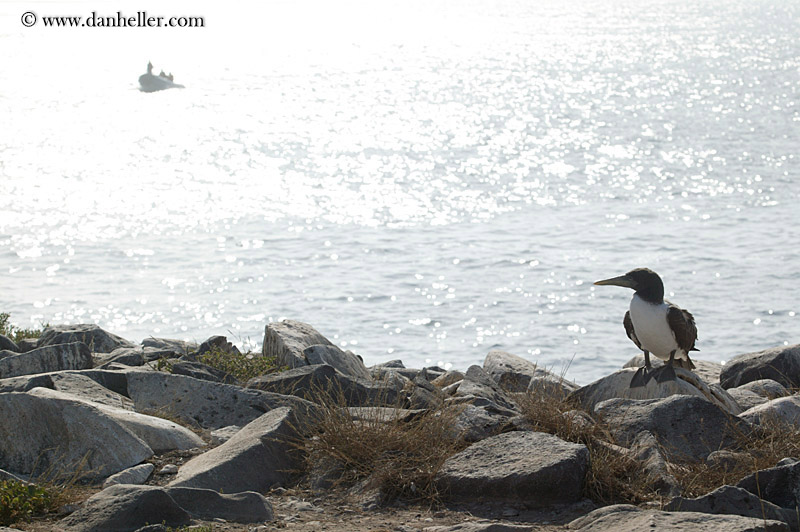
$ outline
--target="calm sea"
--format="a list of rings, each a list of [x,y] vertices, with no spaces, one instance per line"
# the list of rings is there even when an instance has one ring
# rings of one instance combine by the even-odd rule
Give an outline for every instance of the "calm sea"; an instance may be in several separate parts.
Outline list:
[[[620,323],[632,293],[622,288],[592,286],[593,281],[645,265],[662,274],[669,299],[695,313],[699,331],[697,358],[722,361],[741,353],[800,341],[800,1],[716,0],[436,1],[267,1],[258,11],[175,3],[166,9],[128,3],[111,11],[104,2],[0,4],[0,305],[17,324],[92,322],[133,341],[152,336],[201,340],[219,333],[247,346],[259,347],[266,323],[286,318],[305,321],[370,364],[400,358],[409,366],[435,364],[462,369],[481,362],[491,348],[509,351],[585,383],[612,371],[637,353]],[[115,15],[118,8],[126,15],[205,16],[205,28],[44,28],[43,15]],[[144,95],[135,83],[149,59],[187,88]],[[35,11],[40,23],[28,29],[19,20],[25,11]]]

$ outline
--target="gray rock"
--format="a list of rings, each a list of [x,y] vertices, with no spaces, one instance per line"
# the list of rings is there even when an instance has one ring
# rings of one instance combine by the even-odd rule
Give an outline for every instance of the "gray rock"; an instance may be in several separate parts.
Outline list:
[[[124,484],[139,485],[144,484],[153,472],[155,467],[153,464],[145,463],[126,469],[107,478],[103,484],[103,488],[118,484]]]
[[[278,323],[271,323],[266,326],[262,352],[264,356],[276,356],[279,364],[291,368],[308,365],[304,353],[305,348],[315,345],[333,345],[328,339],[323,336],[310,325],[295,320],[285,320]]]
[[[0,351],[9,351],[13,353],[19,353],[20,351],[19,346],[11,339],[4,335],[0,334]]]
[[[513,354],[498,350],[492,350],[487,355],[484,361],[483,366],[484,371],[505,391],[514,393],[525,392],[528,388],[531,378],[538,376],[543,376],[550,373],[545,370],[539,369],[536,364],[518,356]]]
[[[785,513],[780,507],[767,501],[762,500],[757,496],[742,488],[726,485],[698,498],[690,499],[682,497],[674,497],[663,509],[667,511],[698,512],[710,514],[727,514],[787,522]]]
[[[635,372],[633,369],[624,369],[602,378],[578,390],[570,395],[568,399],[577,401],[586,409],[591,411],[600,402],[615,398],[635,399],[639,400],[665,398],[675,395],[688,395],[702,397],[732,415],[737,415],[742,412],[735,401],[723,390],[710,386],[693,373],[682,368],[675,368],[676,380],[659,383],[654,379],[650,379],[646,386],[631,388],[630,382]]]
[[[789,532],[789,528],[784,522],[729,515],[716,515],[693,512],[666,512],[654,510],[642,510],[632,505],[614,505],[600,508],[569,523],[568,529],[583,532],[641,532],[647,530],[664,532]]]
[[[37,388],[27,393],[41,398],[67,401],[72,400],[78,400],[94,406],[104,414],[111,418],[137,436],[144,442],[156,453],[162,453],[177,450],[186,450],[205,446],[203,440],[193,432],[171,421],[157,417],[150,416],[132,411],[103,404],[92,403],[58,391],[41,388]]]
[[[170,363],[170,373],[177,375],[183,375],[198,379],[229,384],[237,384],[236,378],[229,374],[223,371],[202,363],[188,360],[178,360]]]
[[[741,386],[736,388],[729,388],[727,391],[729,395],[733,398],[742,410],[744,412],[756,406],[766,403],[768,399],[750,390],[745,389]]]
[[[24,375],[10,378],[0,379],[0,393],[13,392],[24,392],[36,387],[41,387],[52,388],[54,387],[50,374],[37,374],[35,375]]]
[[[752,462],[752,457],[747,453],[725,450],[711,452],[706,459],[706,463],[722,471],[733,471],[741,463],[745,461]]]
[[[36,348],[38,343],[38,338],[23,338],[18,341],[17,344],[20,353],[28,352]]]
[[[189,513],[193,518],[209,520],[223,519],[228,522],[247,523],[261,523],[274,520],[274,515],[272,506],[261,494],[250,491],[228,494],[222,494],[212,490],[181,487],[167,487],[165,490],[177,504]]]
[[[172,351],[179,355],[183,355],[197,351],[199,346],[196,342],[191,342],[182,340],[158,338],[151,337],[143,340],[141,345],[144,347],[151,347],[156,349]]]
[[[760,380],[751,381],[734,389],[747,390],[755,393],[767,399],[773,399],[790,395],[790,392],[781,384],[771,379],[758,379]]]
[[[47,375],[52,382],[52,386],[47,387],[80,399],[117,408],[132,410],[134,409],[133,401],[124,395],[110,390],[99,384],[88,376],[80,373],[68,371],[51,373]]]
[[[491,377],[480,366],[474,365],[468,368],[464,379],[459,386],[456,395],[461,396],[472,396],[478,398],[482,398],[490,402],[494,405],[510,410],[515,411],[517,406]],[[473,403],[479,406],[480,403]]]
[[[649,477],[650,482],[657,492],[663,495],[670,496],[676,496],[680,494],[680,486],[672,474],[669,473],[666,460],[654,435],[646,430],[637,435],[630,449],[630,453],[635,460],[641,464],[642,472]]]
[[[289,408],[278,408],[260,417],[246,426],[224,444],[194,458],[180,467],[177,477],[169,484],[170,486],[203,488],[228,493],[237,493],[243,491],[265,492],[274,487],[287,485],[293,478],[292,471],[298,471],[300,466],[299,457],[287,440],[297,437],[296,428],[298,421]]]
[[[114,363],[132,367],[136,367],[141,366],[147,363],[151,363],[163,358],[177,358],[178,354],[171,350],[151,347],[120,347],[102,357],[102,362],[97,366],[102,370]]]
[[[221,445],[227,441],[237,433],[241,430],[242,427],[235,425],[230,426],[217,429],[210,432],[211,444],[215,446]]]
[[[78,400],[36,396],[33,392],[50,391],[38,388],[26,393],[13,393],[0,394],[0,447],[3,451],[0,455],[0,467],[22,474],[39,474],[50,468],[56,472],[71,473],[86,459],[84,470],[89,478],[102,478],[137,464],[152,456],[153,452],[142,440],[104,413],[96,406]]]
[[[91,353],[85,344],[77,342],[65,344],[49,345],[24,353],[0,359],[0,378],[5,378],[24,375],[44,373],[62,370],[92,368],[92,362]]]
[[[301,409],[313,408],[313,404],[296,397],[275,394],[252,389],[243,389],[236,386],[200,380],[185,376],[132,369],[126,373],[128,395],[134,402],[137,411],[146,413],[155,412],[196,424],[202,428],[214,429],[232,425],[243,426],[270,410],[283,406],[291,406]]]
[[[454,426],[455,436],[462,438],[468,442],[476,442],[498,434],[511,425],[513,416],[498,410],[488,408],[485,406],[478,406],[471,404],[465,404],[462,411],[456,419]]]
[[[543,506],[576,502],[580,499],[589,462],[589,452],[585,446],[566,442],[550,434],[531,432],[509,432],[481,440],[446,460],[436,479],[437,487],[454,500],[477,500],[496,499],[520,502],[533,506]]]
[[[246,388],[296,396],[317,402],[325,397],[341,400],[348,406],[365,406],[396,405],[401,399],[401,394],[407,382],[398,377],[387,376],[386,380],[380,381],[353,378],[342,374],[332,366],[323,364],[299,367],[278,373],[259,376],[248,381]]]
[[[759,471],[748,476],[737,483],[737,487],[742,488],[758,496],[763,499],[783,508],[788,508],[793,513],[796,507],[800,507],[800,461],[777,466],[769,469]]]
[[[386,407],[351,407],[347,409],[353,420],[358,421],[381,422],[393,422],[395,421],[408,422],[416,419],[426,412],[426,410],[418,409],[409,409]]]
[[[452,384],[463,380],[465,375],[461,372],[456,370],[451,370],[433,380],[431,383],[440,388],[444,388]]]
[[[368,380],[372,378],[370,373],[365,366],[362,360],[350,351],[345,351],[334,345],[328,344],[321,344],[317,345],[311,345],[303,350],[303,354],[308,365],[325,364],[331,365],[344,375],[355,378]]]
[[[163,488],[149,486],[115,485],[105,489],[89,498],[80,509],[59,522],[65,532],[132,532],[153,522],[172,527],[187,525],[192,521],[190,515],[177,504]]]
[[[786,387],[793,388],[800,387],[800,344],[792,346],[781,346],[758,352],[742,354],[734,357],[725,366],[720,376],[720,382],[725,389],[737,387],[750,382],[762,379],[772,379]]]
[[[723,366],[722,363],[710,361],[694,359],[693,361],[696,367],[691,371],[707,384],[718,383]],[[623,368],[633,368],[638,369],[644,365],[644,358],[643,354],[638,354],[623,365]],[[664,365],[665,362],[655,357],[651,357],[651,364],[654,369]]]
[[[766,423],[776,422],[780,422],[800,428],[800,396],[790,396],[772,400],[759,405],[755,406],[744,412],[738,417],[752,424],[759,425]]]
[[[43,332],[37,343],[38,347],[79,342],[86,344],[92,352],[109,353],[120,347],[136,347],[133,343],[106,331],[94,324],[75,324],[73,325],[60,325],[47,327]]]
[[[654,435],[668,456],[675,459],[686,459],[703,460],[713,451],[732,446],[739,431],[743,430],[745,423],[730,415],[717,406],[699,397],[682,395],[676,395],[661,399],[638,400],[628,399],[611,399],[598,404],[595,410],[612,429],[614,435],[622,442],[631,442],[641,431],[649,431]]]

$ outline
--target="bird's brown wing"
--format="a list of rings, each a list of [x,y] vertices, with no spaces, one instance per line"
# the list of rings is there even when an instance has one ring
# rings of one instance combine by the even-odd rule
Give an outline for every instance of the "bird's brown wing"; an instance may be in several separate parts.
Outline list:
[[[638,348],[643,350],[639,341],[635,333],[634,327],[630,316],[630,312],[627,311],[624,317],[623,323],[627,335],[634,343]]]
[[[691,313],[672,304],[670,304],[667,316],[668,322],[670,327],[674,333],[679,348],[687,353],[692,350],[696,350],[694,346],[697,338],[697,331],[694,319]]]

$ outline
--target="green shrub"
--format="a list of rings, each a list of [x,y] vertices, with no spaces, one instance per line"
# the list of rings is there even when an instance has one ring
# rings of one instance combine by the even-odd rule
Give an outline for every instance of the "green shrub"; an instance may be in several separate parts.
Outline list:
[[[198,357],[200,362],[219,370],[233,377],[240,383],[245,383],[250,379],[258,376],[283,370],[284,368],[278,366],[276,357],[265,357],[257,353],[232,353],[224,351],[218,348],[213,348],[212,350]]]
[[[0,334],[8,337],[16,342],[26,338],[38,338],[42,335],[43,329],[49,325],[43,323],[40,329],[22,329],[13,325],[9,322],[10,314],[6,313],[0,313]]]
[[[50,506],[52,497],[48,490],[42,487],[13,480],[0,481],[0,526],[6,526],[19,521],[29,521],[32,517],[46,513]]]

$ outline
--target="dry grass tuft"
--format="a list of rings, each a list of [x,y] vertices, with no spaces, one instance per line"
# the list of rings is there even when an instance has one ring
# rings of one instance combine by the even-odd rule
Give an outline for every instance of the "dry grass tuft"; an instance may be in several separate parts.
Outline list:
[[[313,399],[321,408],[299,429],[306,436],[295,445],[302,450],[306,458],[306,469],[312,477],[322,479],[333,486],[347,487],[359,484],[366,489],[379,489],[382,497],[388,500],[397,498],[434,503],[439,501],[439,495],[434,482],[434,478],[446,459],[467,446],[454,430],[456,419],[464,408],[443,406],[425,412],[408,420],[398,405],[391,407],[372,407],[369,414],[355,418],[347,407],[344,395],[340,390],[316,392]]]
[[[763,417],[760,425],[751,429],[745,429],[732,424],[729,430],[734,434],[735,444],[727,450],[731,451],[731,459],[725,461],[724,465],[706,462],[685,462],[670,464],[670,472],[682,487],[684,497],[696,497],[704,495],[723,485],[734,485],[747,476],[757,471],[773,467],[782,459],[788,457],[800,457],[800,432],[796,427],[774,416]]]

